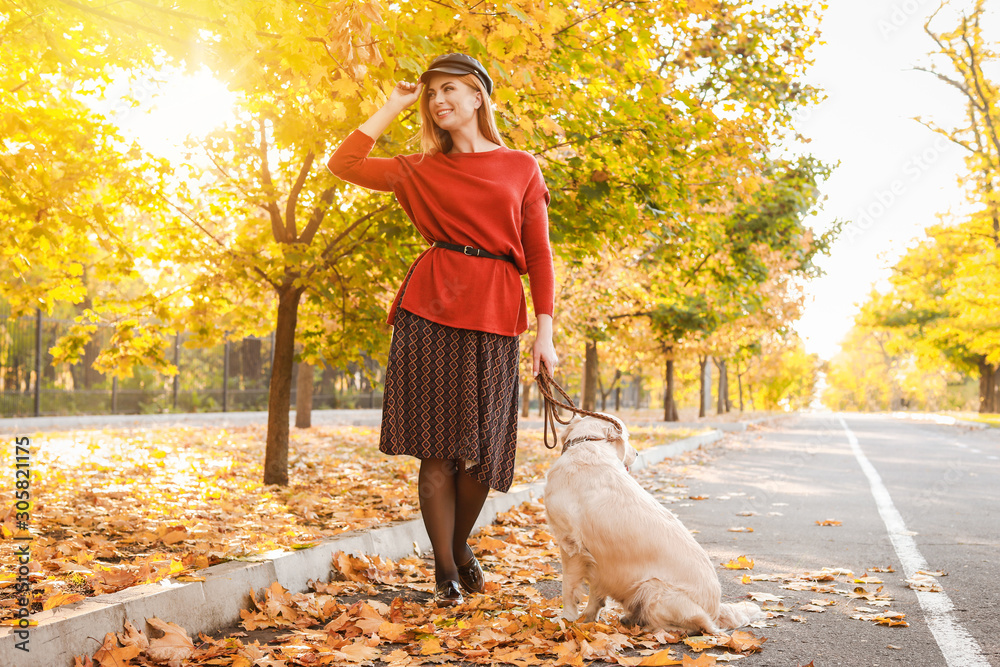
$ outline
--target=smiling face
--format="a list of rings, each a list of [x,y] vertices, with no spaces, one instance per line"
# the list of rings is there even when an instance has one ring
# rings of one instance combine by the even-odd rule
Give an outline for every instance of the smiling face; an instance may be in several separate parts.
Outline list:
[[[459,76],[447,74],[434,74],[427,83],[427,108],[436,125],[442,129],[452,131],[471,123],[476,127],[477,119],[477,111],[482,104],[482,93],[460,80]]]

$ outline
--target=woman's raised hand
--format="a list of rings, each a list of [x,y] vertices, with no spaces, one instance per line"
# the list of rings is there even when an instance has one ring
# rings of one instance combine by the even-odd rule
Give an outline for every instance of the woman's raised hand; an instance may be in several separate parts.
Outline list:
[[[413,83],[403,81],[399,81],[389,95],[388,102],[397,103],[403,108],[411,106],[414,102],[418,101],[423,88],[423,82]]]

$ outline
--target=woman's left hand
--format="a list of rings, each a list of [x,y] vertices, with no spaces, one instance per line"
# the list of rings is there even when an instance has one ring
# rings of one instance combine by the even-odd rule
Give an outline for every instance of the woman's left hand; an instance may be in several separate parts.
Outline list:
[[[538,315],[537,335],[533,345],[532,361],[532,377],[537,376],[541,369],[541,363],[545,365],[550,374],[554,372],[559,360],[552,341],[552,320],[551,315]]]

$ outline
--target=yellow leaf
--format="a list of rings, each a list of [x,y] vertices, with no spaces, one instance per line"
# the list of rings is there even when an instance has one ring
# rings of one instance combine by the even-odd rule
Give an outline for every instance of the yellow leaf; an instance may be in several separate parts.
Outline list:
[[[65,593],[60,593],[46,598],[43,602],[43,610],[47,610],[64,605],[79,601],[85,599],[85,596],[79,594]]]
[[[732,650],[739,653],[753,652],[759,650],[761,646],[767,639],[763,637],[758,638],[750,632],[740,631],[733,632],[726,645]]]
[[[694,637],[688,637],[682,641],[694,651],[702,651],[706,649],[715,647],[717,644],[714,638],[706,636],[698,636]]]
[[[670,649],[666,649],[645,657],[639,664],[641,667],[656,667],[668,665],[679,665],[683,662],[674,658]]]
[[[364,662],[373,660],[381,656],[381,651],[377,648],[367,646],[361,643],[354,643],[340,648],[339,651],[345,655],[350,662]]]
[[[489,536],[485,536],[478,542],[478,547],[482,550],[495,552],[506,548],[506,543],[502,541]]]
[[[717,663],[715,657],[708,654],[704,654],[696,658],[692,658],[687,655],[683,656],[682,665],[684,667],[714,667]]]
[[[445,652],[441,645],[439,640],[435,636],[420,642],[420,655],[436,655]]]
[[[752,570],[754,567],[754,561],[747,556],[743,555],[722,565],[727,569],[742,570],[740,569]]]

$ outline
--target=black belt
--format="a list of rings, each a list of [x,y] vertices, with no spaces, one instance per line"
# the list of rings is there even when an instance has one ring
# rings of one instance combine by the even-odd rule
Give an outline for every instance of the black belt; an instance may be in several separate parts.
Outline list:
[[[437,241],[433,243],[433,247],[443,248],[463,253],[468,256],[474,256],[506,261],[516,266],[516,263],[513,257],[508,255],[501,255],[493,254],[475,247],[455,244]]]

